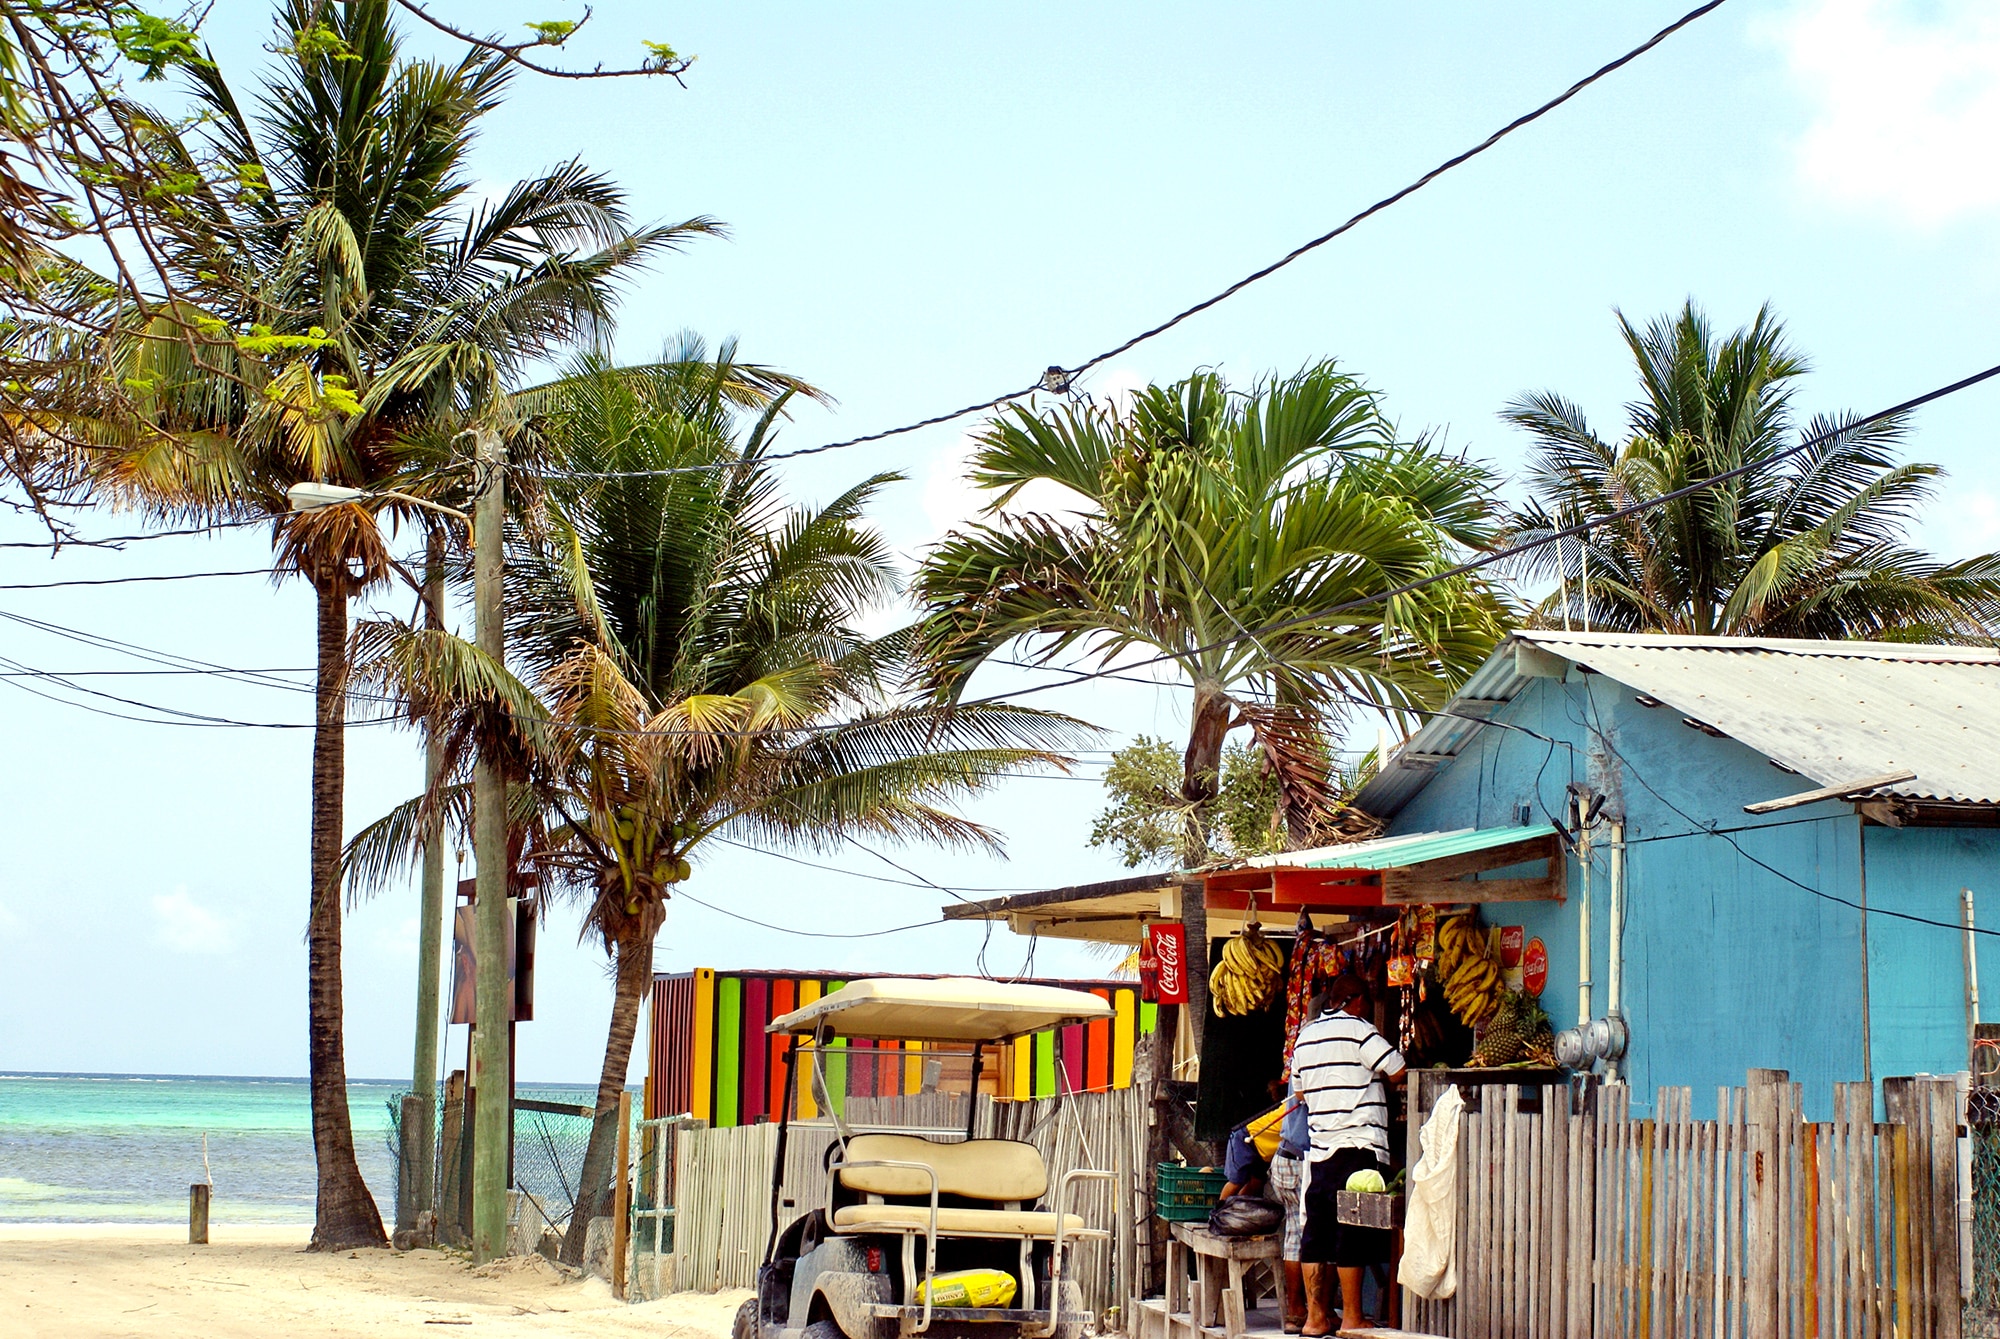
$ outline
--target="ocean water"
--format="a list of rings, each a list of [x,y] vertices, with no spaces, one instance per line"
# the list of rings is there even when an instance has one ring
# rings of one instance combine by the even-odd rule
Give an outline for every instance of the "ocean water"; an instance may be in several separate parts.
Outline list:
[[[0,1074],[0,1222],[185,1222],[189,1184],[213,1177],[213,1217],[218,1224],[309,1224],[314,1217],[315,1169],[307,1083],[303,1079],[182,1076]],[[388,1105],[407,1084],[361,1081],[348,1085],[359,1167],[387,1222],[393,1215],[395,1189]],[[203,1136],[207,1139],[208,1172],[203,1165]]]

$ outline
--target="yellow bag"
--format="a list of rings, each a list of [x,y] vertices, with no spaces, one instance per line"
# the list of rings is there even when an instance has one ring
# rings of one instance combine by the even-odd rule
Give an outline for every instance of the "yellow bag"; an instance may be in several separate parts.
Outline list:
[[[935,1307],[1002,1308],[1009,1306],[1017,1296],[1018,1284],[1014,1277],[1002,1270],[983,1268],[937,1274],[927,1284],[919,1282],[916,1301],[920,1305],[928,1298]]]
[[[1288,1098],[1268,1112],[1251,1119],[1245,1126],[1246,1133],[1258,1156],[1268,1163],[1276,1154],[1280,1146],[1284,1119],[1296,1099]]]

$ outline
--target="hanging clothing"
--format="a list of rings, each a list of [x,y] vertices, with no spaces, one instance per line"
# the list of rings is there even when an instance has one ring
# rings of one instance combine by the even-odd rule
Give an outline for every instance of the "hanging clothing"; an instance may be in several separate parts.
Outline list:
[[[1455,1085],[1447,1089],[1419,1131],[1421,1156],[1408,1175],[1403,1251],[1397,1281],[1421,1296],[1433,1299],[1449,1297],[1456,1293],[1457,1280],[1452,1258],[1455,1238],[1456,1152],[1464,1099]]]
[[[1343,949],[1332,941],[1316,934],[1301,933],[1295,938],[1288,973],[1284,1049],[1284,1073],[1289,1077],[1292,1057],[1299,1030],[1306,1021],[1306,1010],[1316,979],[1332,979],[1346,969],[1348,959]]]

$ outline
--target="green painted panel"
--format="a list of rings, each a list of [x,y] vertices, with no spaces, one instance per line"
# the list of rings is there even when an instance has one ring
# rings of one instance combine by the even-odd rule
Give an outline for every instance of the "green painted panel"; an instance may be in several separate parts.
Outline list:
[[[1139,1007],[1139,1030],[1142,1035],[1149,1035],[1155,1032],[1157,1028],[1158,1012],[1159,1005],[1154,1002],[1142,1002]]]
[[[1056,1033],[1052,1030],[1034,1034],[1033,1041],[1034,1073],[1033,1078],[1033,1093],[1035,1097],[1053,1097],[1056,1093],[1055,1047]]]
[[[715,1120],[715,1128],[733,1127],[739,1123],[739,1086],[741,1063],[741,1009],[742,981],[737,976],[718,978]]]
[[[824,1067],[825,1086],[836,1112],[844,1116],[847,1093],[848,1055],[845,1041],[835,1039],[826,1049]],[[842,980],[830,980],[825,985],[824,994],[831,994],[844,986],[846,982]]]

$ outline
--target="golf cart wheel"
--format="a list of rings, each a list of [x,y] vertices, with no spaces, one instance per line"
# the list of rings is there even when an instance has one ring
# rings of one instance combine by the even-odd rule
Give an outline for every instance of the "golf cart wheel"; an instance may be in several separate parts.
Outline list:
[[[758,1298],[754,1296],[744,1301],[735,1314],[732,1330],[732,1339],[757,1339],[758,1325]]]
[[[849,1339],[837,1323],[831,1319],[824,1319],[807,1324],[800,1339]]]

